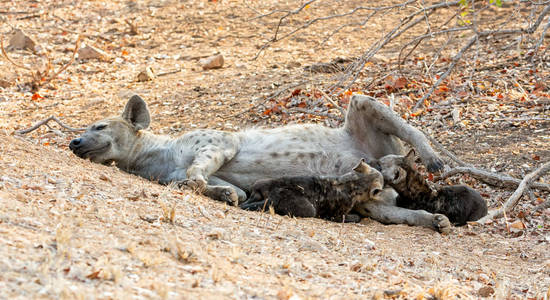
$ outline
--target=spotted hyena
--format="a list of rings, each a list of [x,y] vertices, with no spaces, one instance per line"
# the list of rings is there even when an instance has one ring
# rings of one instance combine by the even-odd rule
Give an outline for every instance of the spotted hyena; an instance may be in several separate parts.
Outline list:
[[[394,188],[399,194],[396,201],[396,206],[417,210],[425,210],[431,213],[436,213],[443,214],[448,217],[450,221],[456,225],[464,225],[469,221],[476,221],[487,214],[487,203],[477,191],[465,185],[442,186],[434,183],[430,184],[426,179],[418,170],[415,165],[415,151],[411,149],[407,155],[387,155],[378,160],[368,162],[373,166],[382,172],[386,184]]]
[[[356,204],[369,201],[386,201],[390,199],[394,199],[397,194],[392,188],[384,188],[384,181],[381,173],[370,166],[362,159],[350,172],[337,176],[299,176],[291,177],[287,176],[275,179],[266,179],[256,182],[251,189],[249,198],[239,207],[250,210],[263,210],[267,207],[273,207],[275,212],[282,215],[289,215],[299,217],[316,217],[339,222],[344,221],[359,221],[358,216],[349,214]]]
[[[176,138],[156,135],[145,130],[150,122],[149,112],[143,99],[136,95],[130,98],[121,116],[104,119],[89,126],[82,136],[71,141],[69,147],[77,155],[98,163],[108,164],[113,163],[123,170],[165,184],[176,182],[200,189],[206,196],[235,204],[245,200],[255,182],[262,179],[272,179],[288,176],[336,176],[346,174],[361,158],[377,159],[389,154],[403,154],[403,140],[416,149],[429,170],[436,171],[443,167],[442,161],[430,146],[426,138],[420,131],[409,125],[386,106],[367,96],[355,95],[351,98],[344,125],[340,128],[330,128],[319,125],[292,125],[270,129],[252,129],[235,132],[228,132],[212,130],[194,130]],[[444,216],[399,208],[384,204],[371,204],[385,207],[375,212],[371,208],[365,215],[394,223],[407,223],[413,225],[425,225],[429,223],[432,228],[442,230],[448,228],[448,221]]]

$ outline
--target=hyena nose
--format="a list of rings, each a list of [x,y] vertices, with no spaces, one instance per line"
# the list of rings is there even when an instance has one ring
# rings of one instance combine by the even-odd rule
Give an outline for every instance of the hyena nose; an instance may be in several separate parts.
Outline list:
[[[74,151],[75,149],[79,148],[82,140],[81,138],[78,138],[74,139],[70,142],[69,147],[70,149]]]

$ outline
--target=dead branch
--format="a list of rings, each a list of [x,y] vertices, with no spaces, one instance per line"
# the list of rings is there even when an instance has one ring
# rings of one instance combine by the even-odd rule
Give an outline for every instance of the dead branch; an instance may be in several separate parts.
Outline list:
[[[501,174],[492,172],[485,170],[472,167],[461,166],[453,168],[445,172],[439,176],[434,177],[434,180],[443,180],[448,178],[457,174],[467,174],[478,180],[479,180],[493,186],[510,189],[516,188],[521,184],[521,180],[505,174]],[[545,191],[550,191],[550,184],[545,184],[536,182],[531,184],[531,188],[536,188]]]
[[[542,165],[534,171],[526,175],[520,183],[518,187],[515,191],[503,205],[501,208],[490,211],[486,216],[477,221],[477,223],[483,224],[489,220],[500,217],[505,214],[510,212],[517,204],[527,188],[529,188],[534,180],[538,179],[543,174],[550,170],[550,160]]]
[[[76,40],[74,49],[70,60],[64,65],[56,72],[55,72],[49,77],[40,83],[40,86],[45,84],[49,82],[55,78],[61,73],[67,69],[75,60],[76,54],[78,51],[81,39],[81,35],[79,35]]]
[[[31,71],[31,69],[23,65],[20,65],[15,62],[8,56],[6,51],[5,50],[3,42],[3,39],[0,39],[0,45],[2,54],[5,59],[12,64],[17,67],[20,68]]]
[[[442,145],[434,138],[430,135],[421,130],[435,148],[444,154],[459,165],[459,166],[466,167],[473,167],[472,165],[465,162],[459,159],[458,157],[448,150]]]
[[[252,60],[254,60],[258,58],[260,54],[272,44],[276,42],[284,39],[294,35],[298,32],[303,30],[318,22],[332,19],[345,17],[350,16],[356,13],[356,12],[365,10],[370,11],[381,11],[388,10],[396,8],[404,7],[408,5],[417,1],[418,0],[409,0],[404,3],[396,4],[398,5],[375,7],[369,7],[363,6],[357,7],[346,13],[338,14],[315,18],[307,22],[301,26],[296,28],[285,34],[279,38],[278,35],[282,24],[285,19],[292,15],[298,14],[307,6],[317,0],[311,0],[306,2],[301,6],[293,11],[286,11],[286,14],[280,18],[278,24],[275,29],[273,37],[261,47],[256,55]],[[273,11],[264,15],[259,16],[255,18],[260,18],[271,15],[277,11]]]
[[[51,121],[55,121],[57,123],[62,127],[68,131],[71,132],[78,132],[83,131],[87,128],[73,128],[62,123],[58,118],[54,116],[50,116],[50,117],[40,121],[34,125],[26,129],[19,130],[15,131],[16,134],[20,134],[21,135],[26,134],[33,131],[42,126],[47,124],[47,123]]]
[[[420,14],[428,13],[428,15],[432,13],[439,8],[455,6],[459,5],[459,0],[454,2],[443,2],[432,5],[419,10],[407,16],[386,35],[371,46],[361,57],[358,63],[351,67],[348,73],[343,76],[332,88],[342,85],[353,73],[353,76],[344,89],[349,88],[357,79],[360,73],[364,68],[367,62],[386,45],[397,38],[410,29],[425,20],[424,16],[413,19]]]
[[[318,89],[318,90],[327,101],[340,111],[340,112],[342,116],[346,116],[346,111],[334,101],[323,91],[320,89]]]
[[[7,54],[4,47],[2,38],[0,41],[0,46],[3,57],[9,62],[15,66],[26,70],[31,72],[31,80],[30,84],[32,91],[36,91],[42,86],[48,83],[54,79],[60,74],[68,68],[74,61],[80,44],[81,36],[79,35],[75,44],[71,59],[64,65],[60,67],[58,71],[54,72],[51,76],[48,76],[49,72],[52,68],[51,60],[46,53],[44,55],[47,61],[47,65],[44,71],[39,70],[35,72],[30,68],[19,64],[12,60]]]
[[[323,117],[327,117],[332,119],[341,121],[343,119],[342,118],[336,115],[330,113],[324,112],[317,112],[312,110],[296,107],[292,107],[294,108],[284,109],[282,110],[285,112],[297,112],[304,113],[317,116]]]
[[[447,69],[432,86],[428,92],[422,98],[418,100],[414,107],[414,110],[418,110],[423,106],[426,99],[432,95],[436,88],[440,85],[443,80],[445,80],[460,60],[465,52],[477,41],[479,37],[477,36],[472,37],[466,45],[453,57],[451,65]]]

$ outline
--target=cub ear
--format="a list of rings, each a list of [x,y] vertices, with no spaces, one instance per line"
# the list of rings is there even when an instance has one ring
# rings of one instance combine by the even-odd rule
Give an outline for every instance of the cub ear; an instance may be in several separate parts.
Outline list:
[[[145,129],[149,127],[150,121],[150,116],[149,111],[145,102],[141,97],[137,95],[133,95],[128,101],[122,114],[122,118],[129,122],[136,130]]]
[[[404,159],[407,165],[412,166],[414,166],[415,161],[416,157],[415,158],[416,154],[414,149],[411,149],[407,154]]]
[[[359,173],[368,174],[371,172],[372,172],[372,167],[369,166],[366,162],[364,158],[362,158],[360,162],[353,168],[354,171]]]

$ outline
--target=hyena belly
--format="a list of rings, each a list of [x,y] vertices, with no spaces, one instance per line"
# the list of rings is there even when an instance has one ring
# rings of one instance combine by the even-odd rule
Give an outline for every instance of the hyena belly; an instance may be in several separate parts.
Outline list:
[[[271,179],[289,176],[343,175],[356,165],[358,160],[364,157],[368,158],[370,154],[359,151],[345,132],[340,129],[332,129],[315,125],[297,125],[280,128],[259,130],[250,130],[237,133],[240,137],[240,146],[235,156],[218,170],[213,175],[248,191],[257,180],[264,179]]]

